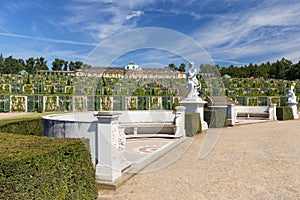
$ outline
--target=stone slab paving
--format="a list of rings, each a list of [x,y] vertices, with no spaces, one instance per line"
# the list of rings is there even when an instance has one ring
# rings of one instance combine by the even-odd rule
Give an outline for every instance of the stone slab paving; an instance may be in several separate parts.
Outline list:
[[[141,138],[137,139],[127,139],[126,143],[125,152],[125,159],[133,163],[140,163],[144,161],[146,159],[152,156],[156,153],[162,150],[177,140],[172,139],[158,138]]]
[[[145,173],[140,173],[136,175],[116,191],[99,191],[99,199],[146,199],[193,199],[197,200],[202,199],[251,199],[255,200],[264,199],[300,199],[300,120],[293,120],[289,121],[277,121],[265,123],[251,124],[227,128],[223,129],[218,142],[209,155],[202,159],[199,159],[199,151],[206,136],[209,132],[202,134],[196,136],[192,143],[183,143],[169,152],[145,169]],[[163,167],[156,167],[165,162],[171,159],[172,163]],[[179,154],[183,155],[177,159],[172,159]]]

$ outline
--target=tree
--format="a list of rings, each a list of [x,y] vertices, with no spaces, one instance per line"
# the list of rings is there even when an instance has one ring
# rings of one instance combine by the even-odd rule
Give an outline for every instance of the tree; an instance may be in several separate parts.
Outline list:
[[[77,69],[81,69],[83,66],[83,62],[79,61],[76,61],[74,66],[76,70]]]
[[[33,74],[34,72],[35,64],[35,60],[32,56],[31,58],[29,58],[26,60],[25,69],[29,74]]]
[[[185,67],[186,69],[186,65],[183,63],[181,63],[179,67],[178,71],[183,72],[184,72],[186,71]]]
[[[74,71],[75,69],[75,63],[72,61],[70,61],[69,66],[69,71]]]
[[[48,65],[47,67],[47,62],[44,57],[39,57],[41,58],[37,58],[35,59],[36,65],[36,70],[49,70]]]
[[[0,55],[0,73],[3,73],[4,67],[3,62],[4,64],[4,61],[2,53]]]
[[[292,65],[290,69],[287,71],[286,75],[286,79],[291,80],[300,79],[300,61],[296,64]]]
[[[63,70],[66,71],[68,70],[68,61],[64,61],[63,63],[64,67]]]
[[[25,61],[21,62],[22,58],[21,60],[16,59],[11,56],[10,56],[6,58],[5,59],[3,65],[3,69],[2,73],[5,74],[18,74],[20,71],[24,69],[24,66],[22,65],[24,62]]]
[[[291,68],[292,64],[292,62],[284,58],[280,59],[282,60],[276,62],[275,64],[276,74],[276,78],[279,79],[285,79],[286,77],[286,71],[287,71]]]
[[[57,70],[61,71],[63,66],[65,63],[65,61],[61,59],[56,58],[52,63],[52,70]]]
[[[169,69],[176,70],[176,67],[174,63],[170,63],[168,66]]]
[[[19,69],[18,73],[19,72],[23,70],[25,70],[25,63],[23,59],[18,59],[18,71]]]

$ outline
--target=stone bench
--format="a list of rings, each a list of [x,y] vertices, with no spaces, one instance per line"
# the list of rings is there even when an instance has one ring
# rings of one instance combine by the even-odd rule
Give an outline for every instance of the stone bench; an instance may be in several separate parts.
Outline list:
[[[266,118],[272,120],[276,120],[276,105],[271,105],[269,106],[235,106],[236,117],[244,117],[249,118],[253,117],[260,118]]]
[[[277,120],[276,111],[276,104],[272,104],[268,106],[237,106],[233,104],[229,104],[231,105],[227,105],[226,111],[228,124],[229,125],[233,126],[234,124],[238,123],[238,117],[241,118],[253,119],[257,118],[271,120]]]
[[[126,134],[126,138],[139,137],[185,137],[184,118],[185,113],[184,111],[184,107],[178,106],[175,111],[127,111],[122,113],[118,119],[119,129],[123,129],[124,133]]]
[[[269,118],[269,107],[267,106],[236,106],[237,117],[245,117],[249,118],[252,117],[256,117]]]

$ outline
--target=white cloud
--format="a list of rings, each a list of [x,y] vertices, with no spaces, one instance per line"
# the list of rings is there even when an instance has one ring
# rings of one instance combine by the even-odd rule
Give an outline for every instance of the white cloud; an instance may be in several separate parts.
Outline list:
[[[126,20],[130,20],[130,19],[135,17],[139,17],[144,14],[144,12],[140,10],[136,10],[138,11],[132,11],[131,14],[126,16]]]
[[[210,23],[194,32],[192,36],[204,46],[216,60],[231,60],[238,63],[238,60],[247,57],[254,60],[267,61],[259,57],[263,55],[290,55],[285,52],[299,52],[300,48],[299,43],[299,38],[300,12],[298,12],[300,8],[300,3],[288,4],[286,1],[282,3],[274,3],[266,1],[250,9],[236,11],[235,13],[228,13],[225,15],[214,15]],[[300,59],[300,55],[296,58],[295,53],[291,53],[293,59]]]
[[[133,57],[144,60],[146,62],[150,62],[149,60],[152,59],[151,62],[166,63],[175,62],[174,59],[180,56],[180,60],[189,60],[194,61],[197,66],[203,63],[207,63],[211,64],[212,60],[205,50],[194,40],[186,35],[169,29],[159,28],[138,28],[127,31],[105,40],[96,47],[87,57],[86,63],[96,66],[109,66],[121,57],[128,54],[127,58]],[[132,54],[132,52],[138,52],[138,55]]]
[[[65,9],[70,13],[69,17],[64,19],[60,24],[61,26],[66,27],[71,30],[75,32],[85,32],[92,33],[96,40],[103,40],[103,39],[129,29],[137,27],[136,20],[129,20],[133,18],[142,16],[145,13],[139,8],[150,4],[155,1],[141,0],[127,0],[121,1],[105,0],[101,1],[87,0],[85,1],[79,1],[78,3],[74,2],[66,5]]]
[[[76,45],[91,46],[95,46],[98,44],[94,43],[88,43],[76,41],[68,40],[63,40],[48,38],[44,38],[31,36],[23,35],[19,34],[9,33],[0,32],[0,36],[5,36],[9,37],[18,38],[34,40],[42,41],[47,42],[59,43],[66,44]]]

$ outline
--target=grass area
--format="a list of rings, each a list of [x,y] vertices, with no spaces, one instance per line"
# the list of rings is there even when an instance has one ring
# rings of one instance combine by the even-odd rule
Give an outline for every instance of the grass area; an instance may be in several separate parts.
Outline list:
[[[71,142],[76,141],[75,139],[67,139],[69,140],[61,139],[56,139],[45,137],[35,136],[21,135],[17,134],[1,133],[0,131],[0,145],[1,149],[0,154],[0,159],[2,160],[8,158],[12,158],[18,155],[22,152],[22,156],[23,158],[30,157],[34,156],[36,154],[47,153],[45,152],[51,151],[59,146],[64,146],[68,144],[71,140]]]
[[[0,199],[84,199],[97,199],[98,188],[95,179],[95,172],[88,146],[89,141],[80,139],[64,138],[59,139],[57,138],[41,137],[42,131],[42,116],[57,113],[52,112],[50,113],[33,113],[20,116],[14,116],[0,120]]]
[[[27,135],[32,135],[41,136],[42,134],[42,116],[58,113],[59,112],[53,112],[49,113],[32,113],[19,116],[13,116],[6,118],[0,120],[0,132]]]
[[[0,119],[0,121],[4,120],[19,119],[25,119],[30,118],[34,119],[37,118],[41,118],[43,116],[48,115],[62,113],[60,112],[48,112],[40,113],[34,112],[33,113],[17,116],[12,116],[5,118]]]
[[[88,199],[96,199],[98,190],[95,178],[95,173],[90,154],[84,143],[89,141],[82,142],[80,139],[62,139],[14,134],[0,133],[0,199]]]

